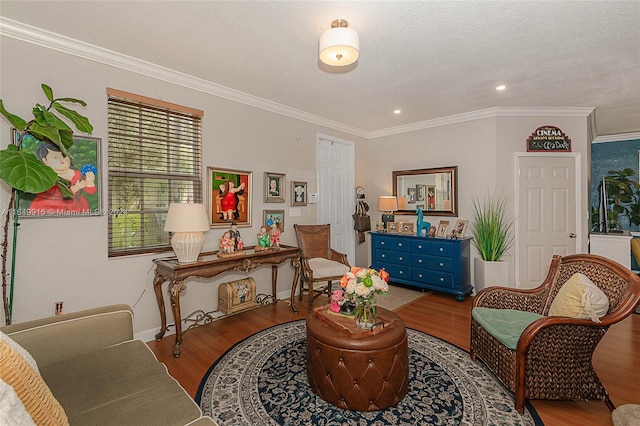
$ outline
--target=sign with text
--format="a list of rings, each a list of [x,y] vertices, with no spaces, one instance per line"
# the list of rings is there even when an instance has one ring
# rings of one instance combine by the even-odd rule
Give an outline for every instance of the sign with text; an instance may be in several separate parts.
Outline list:
[[[527,152],[571,152],[571,140],[562,130],[554,126],[541,126],[534,131],[527,139]]]

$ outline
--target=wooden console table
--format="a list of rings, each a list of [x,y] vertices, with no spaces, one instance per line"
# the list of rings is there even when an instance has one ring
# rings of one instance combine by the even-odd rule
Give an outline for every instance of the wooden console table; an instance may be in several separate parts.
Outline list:
[[[176,329],[176,340],[173,352],[174,357],[180,357],[183,332],[182,327],[182,319],[180,307],[180,293],[187,288],[185,280],[192,277],[205,278],[210,278],[222,273],[230,271],[242,271],[247,273],[256,268],[267,264],[272,266],[272,298],[276,304],[277,273],[278,265],[289,259],[295,270],[293,279],[292,292],[295,287],[295,283],[299,280],[300,273],[299,248],[291,246],[281,246],[280,248],[261,252],[257,252],[252,249],[245,250],[245,254],[222,258],[217,256],[217,251],[202,253],[197,262],[185,264],[180,264],[175,257],[155,260],[155,275],[153,283],[161,318],[161,330],[155,337],[159,342],[163,337],[167,327],[164,299],[162,291],[162,285],[165,281],[169,282],[168,291],[170,296],[172,311]]]

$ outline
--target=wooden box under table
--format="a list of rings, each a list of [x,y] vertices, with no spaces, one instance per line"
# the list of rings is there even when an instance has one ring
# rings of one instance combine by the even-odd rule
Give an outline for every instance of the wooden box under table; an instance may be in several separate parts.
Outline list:
[[[221,283],[218,290],[218,309],[226,314],[233,313],[256,306],[256,294],[255,279],[248,277],[236,281]]]

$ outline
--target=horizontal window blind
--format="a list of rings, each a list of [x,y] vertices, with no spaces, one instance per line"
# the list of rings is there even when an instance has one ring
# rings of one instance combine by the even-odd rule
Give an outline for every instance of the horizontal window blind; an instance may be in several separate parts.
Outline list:
[[[109,235],[109,257],[152,252],[156,252],[170,249],[170,235],[163,230],[170,202],[202,202],[202,171],[201,112],[186,108],[179,110],[172,105],[134,95],[126,99],[120,91],[108,92],[108,195],[110,212],[108,229]]]

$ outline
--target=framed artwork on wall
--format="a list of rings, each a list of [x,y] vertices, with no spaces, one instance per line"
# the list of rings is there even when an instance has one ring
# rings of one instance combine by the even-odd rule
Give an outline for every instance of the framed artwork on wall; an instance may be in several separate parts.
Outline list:
[[[20,217],[29,218],[99,216],[103,214],[101,188],[100,184],[101,162],[101,139],[92,137],[74,136],[72,146],[68,149],[69,156],[64,155],[55,144],[47,141],[42,141],[30,134],[24,134],[13,128],[12,135],[15,142],[21,143],[21,150],[28,151],[35,155],[37,159],[52,168],[58,176],[59,183],[51,188],[39,194],[31,194],[18,191],[17,196],[17,211]]]
[[[274,223],[281,233],[285,231],[285,226],[284,222],[285,218],[284,210],[263,210],[263,225],[265,225],[267,229],[271,229]]]
[[[276,173],[270,172],[264,172],[264,202],[275,202],[273,203],[285,202],[285,174]]]
[[[208,167],[208,177],[207,206],[209,212],[210,226],[213,228],[228,228],[233,221],[240,227],[251,227],[252,172],[212,167]]]
[[[417,193],[416,198],[417,196],[417,201],[425,201],[426,197],[426,185],[421,184],[417,184],[416,187],[416,191]]]
[[[292,184],[292,191],[291,206],[307,206],[307,182],[293,181]]]

